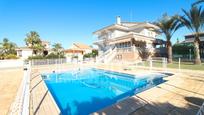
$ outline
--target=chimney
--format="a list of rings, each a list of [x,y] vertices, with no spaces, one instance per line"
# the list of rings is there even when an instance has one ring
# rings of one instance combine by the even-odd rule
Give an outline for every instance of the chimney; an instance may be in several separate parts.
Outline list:
[[[116,24],[121,25],[121,20],[120,16],[117,16],[116,19]]]

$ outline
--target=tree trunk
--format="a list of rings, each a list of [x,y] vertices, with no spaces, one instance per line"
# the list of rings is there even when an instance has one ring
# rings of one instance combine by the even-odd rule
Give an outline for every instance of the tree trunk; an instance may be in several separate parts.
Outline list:
[[[172,63],[172,46],[170,41],[167,41],[167,48],[168,60],[167,58],[168,63]]]
[[[199,44],[199,36],[196,36],[195,39],[194,44],[195,58],[194,64],[200,65],[201,63],[200,55]]]

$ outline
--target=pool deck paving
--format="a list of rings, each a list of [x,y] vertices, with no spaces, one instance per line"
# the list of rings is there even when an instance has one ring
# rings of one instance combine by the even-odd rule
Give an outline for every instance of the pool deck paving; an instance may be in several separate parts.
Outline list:
[[[96,115],[115,115],[113,114],[122,115],[174,115],[195,115],[204,101],[204,77],[203,77],[199,75],[204,75],[200,73],[188,75],[181,73],[174,73],[174,75],[163,78],[167,81],[166,82],[142,92],[135,95],[128,99],[124,100],[106,108],[93,113],[91,114]],[[136,100],[134,105],[137,105],[136,109],[132,109],[132,104],[133,102],[130,103],[129,101],[132,97]],[[132,72],[124,71],[126,73],[130,73]],[[108,69],[105,67],[103,67],[103,69]],[[122,72],[124,70],[118,70]]]
[[[2,69],[1,67],[0,72],[0,114],[3,115],[7,115],[9,113],[9,109],[12,103],[15,99],[18,89],[21,83],[21,81],[23,77],[23,69],[21,68],[10,68]]]
[[[63,64],[61,65],[55,65],[45,66],[47,65],[39,66],[34,66],[32,67],[30,84],[31,84],[30,89],[30,95],[31,93],[30,100],[30,115],[47,115],[45,114],[53,115],[57,115],[61,114],[59,108],[54,100],[54,99],[51,94],[41,76],[42,73],[50,73],[54,71],[57,72],[59,72],[60,69],[60,72],[74,69],[80,66],[81,68],[81,65],[75,64]]]
[[[166,82],[130,97],[119,102],[115,104],[102,109],[91,114],[96,115],[153,115],[167,115],[165,114],[174,115],[195,115],[201,105],[204,101],[204,72],[200,72],[190,72],[189,75],[185,73],[177,72],[173,72],[172,71],[173,75],[169,74],[170,76],[164,78]],[[33,67],[32,71],[30,93],[31,91],[30,108],[30,114],[45,115],[47,114],[52,115],[57,115],[61,113],[55,102],[52,96],[46,86],[44,82],[40,76],[41,73],[48,73],[58,69],[58,66],[40,66],[36,67]],[[119,66],[113,65],[110,68],[110,65],[61,65],[59,71],[65,71],[80,67],[92,67],[109,70],[138,75],[146,73],[156,72],[165,73],[162,71],[147,71],[149,70],[135,68],[133,69],[124,70],[124,68]]]

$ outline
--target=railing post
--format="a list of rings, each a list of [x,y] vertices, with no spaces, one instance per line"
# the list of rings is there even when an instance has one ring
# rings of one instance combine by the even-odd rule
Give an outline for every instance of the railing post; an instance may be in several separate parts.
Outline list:
[[[162,64],[165,71],[167,70],[167,58],[162,58]]]
[[[179,72],[180,70],[180,57],[179,59]]]
[[[150,70],[152,70],[152,59],[150,58],[149,62],[150,60]]]

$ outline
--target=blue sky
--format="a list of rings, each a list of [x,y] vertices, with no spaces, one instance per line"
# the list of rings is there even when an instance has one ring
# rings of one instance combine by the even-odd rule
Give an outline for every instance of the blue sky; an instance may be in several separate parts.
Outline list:
[[[191,4],[195,0],[0,0],[0,42],[5,37],[14,42],[19,46],[25,46],[24,40],[28,32],[32,30],[37,31],[40,35],[43,40],[49,40],[52,44],[57,42],[62,43],[64,48],[68,48],[73,42],[82,42],[91,45],[96,38],[91,34],[96,30],[109,25],[115,23],[115,17],[119,15],[123,21],[127,21],[142,22],[147,21],[152,22],[157,20],[162,14],[166,12],[170,15],[176,14],[182,14],[181,8],[189,9]],[[174,43],[178,37],[180,41],[184,39],[183,36],[190,32],[184,28],[175,33],[172,39]]]

